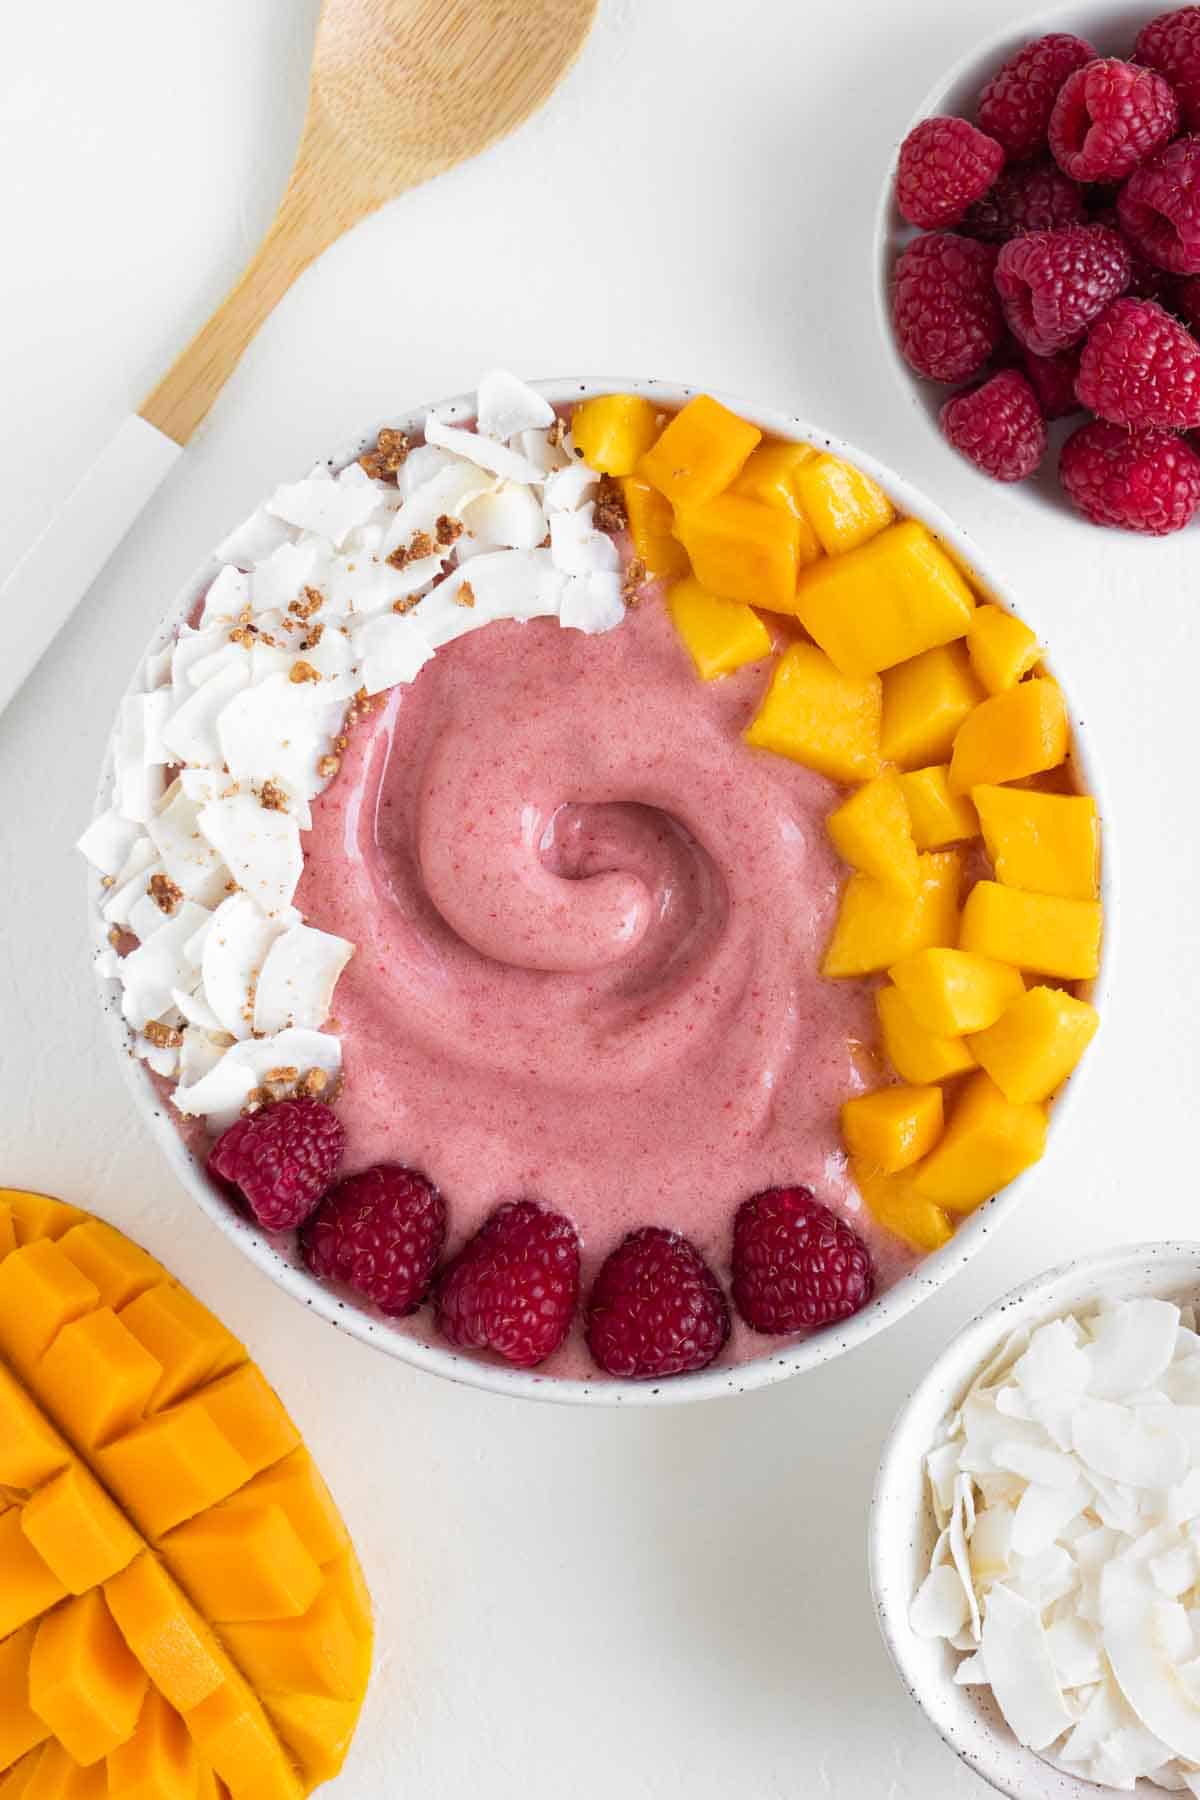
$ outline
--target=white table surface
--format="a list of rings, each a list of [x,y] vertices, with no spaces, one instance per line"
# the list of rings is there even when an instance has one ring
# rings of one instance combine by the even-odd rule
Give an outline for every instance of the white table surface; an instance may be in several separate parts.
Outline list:
[[[937,441],[893,380],[875,332],[870,285],[871,218],[888,149],[937,70],[1012,13],[1006,0],[859,0],[606,0],[584,59],[542,115],[509,142],[370,220],[302,280],[254,345],[204,431],[0,726],[0,1182],[56,1191],[128,1228],[223,1314],[276,1381],[334,1485],[359,1544],[378,1608],[377,1666],[340,1800],[423,1794],[442,1800],[725,1800],[905,1800],[982,1795],[898,1687],[876,1632],[865,1576],[864,1525],[875,1462],[888,1421],[940,1343],[1007,1286],[1054,1261],[1139,1236],[1193,1236],[1198,1073],[1195,752],[1200,531],[1161,545],[1098,532],[981,481]],[[1022,1210],[965,1275],[889,1334],[828,1369],[758,1395],[667,1412],[570,1411],[489,1397],[418,1374],[330,1330],[269,1285],[189,1203],[137,1122],[94,1004],[85,948],[81,866],[73,856],[117,692],[165,602],[214,540],[271,485],[385,412],[462,389],[499,360],[526,374],[637,372],[717,385],[807,414],[891,461],[968,525],[1049,623],[1053,650],[1104,752],[1121,852],[1122,928],[1116,989],[1082,1105],[1056,1136]],[[62,0],[0,13],[0,568],[216,302],[271,214],[298,126],[316,0]]]

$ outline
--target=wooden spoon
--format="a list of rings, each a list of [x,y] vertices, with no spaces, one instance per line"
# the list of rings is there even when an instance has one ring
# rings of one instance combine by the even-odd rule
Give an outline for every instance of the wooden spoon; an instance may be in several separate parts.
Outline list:
[[[316,39],[307,115],[296,160],[282,203],[260,248],[236,285],[135,415],[126,421],[0,589],[10,650],[0,670],[0,711],[52,640],[207,414],[259,327],[296,279],[329,244],[387,201],[481,151],[517,127],[542,104],[575,60],[592,24],[599,0],[324,0]]]

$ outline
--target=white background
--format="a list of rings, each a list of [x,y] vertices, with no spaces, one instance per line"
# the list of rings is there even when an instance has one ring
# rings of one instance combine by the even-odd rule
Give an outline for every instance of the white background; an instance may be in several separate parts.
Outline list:
[[[882,170],[909,114],[946,63],[1012,16],[1006,1],[605,0],[584,59],[543,113],[507,144],[385,210],[325,256],[268,323],[195,444],[0,726],[0,1181],[57,1191],[127,1227],[223,1313],[281,1388],[349,1515],[377,1601],[379,1655],[359,1737],[337,1794],[351,1800],[418,1794],[437,1800],[725,1800],[911,1800],[982,1795],[898,1687],[877,1636],[866,1584],[863,1529],[874,1466],[888,1420],[938,1347],[978,1308],[1024,1275],[1099,1246],[1145,1236],[1196,1236],[1197,983],[1195,754],[1200,528],[1165,545],[1103,534],[976,476],[943,447],[889,370],[873,317],[869,241]],[[463,388],[499,360],[528,375],[639,373],[719,386],[811,417],[889,460],[972,529],[1041,627],[1103,753],[1124,896],[1115,993],[1081,1105],[1059,1133],[1018,1214],[970,1270],[901,1326],[847,1360],[770,1392],[673,1412],[568,1411],[485,1396],[415,1373],[333,1332],[270,1286],[187,1201],[137,1122],[94,1004],[85,948],[82,872],[69,847],[86,819],[113,703],[158,615],[211,543],[268,488],[381,415]],[[316,0],[47,0],[3,7],[0,25],[0,568],[221,297],[273,211],[298,129]]]

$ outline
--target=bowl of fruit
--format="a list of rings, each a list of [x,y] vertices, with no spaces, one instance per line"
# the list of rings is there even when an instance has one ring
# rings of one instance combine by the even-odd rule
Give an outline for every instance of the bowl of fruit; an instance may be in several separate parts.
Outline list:
[[[926,98],[898,149],[882,198],[877,235],[877,288],[883,333],[906,389],[942,436],[984,474],[1076,511],[1095,524],[1160,536],[1184,528],[1200,508],[1200,459],[1193,436],[1200,420],[1200,6],[1178,8],[1078,6],[1007,27],[953,68]]]

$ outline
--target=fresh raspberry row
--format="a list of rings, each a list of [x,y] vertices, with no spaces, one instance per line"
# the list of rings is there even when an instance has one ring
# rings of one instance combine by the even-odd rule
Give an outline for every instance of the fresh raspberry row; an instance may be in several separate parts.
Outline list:
[[[397,1165],[380,1165],[334,1183],[346,1144],[343,1128],[330,1107],[313,1099],[287,1100],[232,1125],[209,1154],[209,1173],[269,1231],[299,1230],[302,1257],[315,1276],[343,1283],[392,1317],[410,1314],[432,1294],[437,1329],[455,1347],[494,1353],[516,1368],[536,1367],[562,1345],[578,1312],[581,1242],[570,1220],[528,1198],[502,1204],[439,1273],[447,1228],[445,1201],[424,1175]],[[585,1330],[591,1354],[603,1372],[622,1379],[655,1380],[704,1369],[722,1352],[731,1331],[731,1313],[718,1279],[693,1244],[673,1230],[650,1225],[628,1235],[604,1261],[587,1300]],[[743,1202],[734,1219],[731,1295],[739,1316],[755,1331],[776,1335],[814,1329],[848,1318],[872,1298],[875,1282],[870,1251],[856,1232],[802,1186],[770,1189]]]
[[[1182,527],[1200,507],[1200,459],[1183,433],[1200,428],[1200,344],[1189,327],[1200,325],[1200,134],[1200,115],[1200,4],[1163,14],[1142,29],[1130,60],[1102,56],[1084,39],[1057,32],[1023,45],[987,83],[976,104],[976,123],[946,116],[922,121],[901,145],[896,198],[904,219],[926,232],[906,247],[894,273],[893,320],[901,352],[918,374],[938,382],[975,382],[943,405],[940,424],[947,439],[983,471],[1004,482],[1023,479],[1039,467],[1047,445],[1046,422],[1085,409],[1096,415],[1063,445],[1059,475],[1070,498],[1090,520],[1156,535]]]

